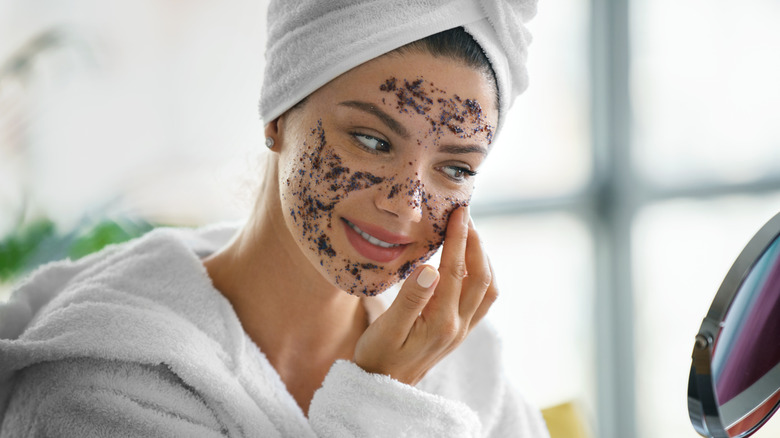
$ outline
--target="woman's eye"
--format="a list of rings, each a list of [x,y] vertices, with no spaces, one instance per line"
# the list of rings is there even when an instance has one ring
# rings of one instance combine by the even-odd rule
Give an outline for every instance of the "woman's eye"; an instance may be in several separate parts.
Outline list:
[[[369,135],[361,134],[353,134],[356,139],[366,148],[372,151],[382,152],[386,152],[390,150],[390,146],[389,143]]]
[[[442,168],[442,170],[447,176],[456,181],[463,181],[469,177],[475,176],[478,173],[463,167],[455,166],[447,166]]]

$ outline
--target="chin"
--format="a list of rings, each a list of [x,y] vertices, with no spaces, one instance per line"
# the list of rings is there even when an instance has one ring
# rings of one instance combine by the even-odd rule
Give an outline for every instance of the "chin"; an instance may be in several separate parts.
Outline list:
[[[380,272],[364,271],[355,276],[349,275],[345,277],[343,274],[337,274],[333,280],[336,286],[340,289],[352,295],[359,296],[375,296],[381,294],[403,279],[394,274],[389,276]]]

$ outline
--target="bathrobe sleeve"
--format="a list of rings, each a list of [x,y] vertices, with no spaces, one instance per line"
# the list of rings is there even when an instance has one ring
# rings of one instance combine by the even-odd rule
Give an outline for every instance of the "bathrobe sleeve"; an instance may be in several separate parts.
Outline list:
[[[386,376],[366,372],[352,362],[338,360],[331,368],[321,388],[316,392],[309,409],[309,422],[319,437],[360,437],[364,436],[381,437],[405,436],[458,437],[479,437],[480,423],[475,413],[464,404],[422,391]]]
[[[226,437],[217,418],[201,399],[164,365],[153,366],[131,363],[81,358],[40,363],[21,370],[0,431],[0,438],[27,436],[121,437]]]
[[[483,425],[477,412],[462,402],[436,395],[399,382],[387,376],[366,372],[352,362],[338,360],[332,367],[321,388],[316,392],[309,409],[309,421],[319,437],[489,437],[548,438],[549,434],[538,410],[527,405],[509,385],[505,385],[497,396],[496,404],[497,410],[488,413],[489,424]]]

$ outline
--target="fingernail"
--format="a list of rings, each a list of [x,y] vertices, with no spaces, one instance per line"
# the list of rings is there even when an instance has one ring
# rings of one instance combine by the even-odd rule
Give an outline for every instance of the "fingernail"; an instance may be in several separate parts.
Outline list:
[[[470,211],[468,206],[465,206],[464,209],[463,220],[463,224],[468,226],[470,219]]]
[[[436,279],[437,274],[436,270],[429,266],[426,266],[420,273],[417,278],[417,282],[419,286],[427,289],[433,284]]]

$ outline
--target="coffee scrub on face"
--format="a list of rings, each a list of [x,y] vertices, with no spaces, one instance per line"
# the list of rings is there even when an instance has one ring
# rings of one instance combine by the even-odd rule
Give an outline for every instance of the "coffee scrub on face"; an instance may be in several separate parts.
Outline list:
[[[319,264],[338,287],[352,294],[375,295],[407,277],[418,265],[428,260],[442,246],[450,213],[458,207],[468,205],[471,195],[450,194],[427,190],[418,171],[412,176],[403,177],[401,171],[378,174],[374,171],[350,166],[337,151],[338,147],[329,143],[323,120],[319,119],[294,157],[293,162],[279,178],[283,185],[282,197],[286,204],[300,243],[316,254]],[[420,211],[422,224],[425,228],[425,240],[411,244],[397,260],[382,265],[350,254],[351,248],[335,248],[333,242],[340,241],[341,225],[334,223],[334,212],[354,191],[377,190],[389,199],[400,198],[412,208]],[[412,80],[401,80],[391,77],[379,84],[379,90],[390,95],[382,98],[383,105],[407,116],[423,118],[426,131],[415,135],[417,145],[422,147],[418,156],[423,156],[428,147],[437,146],[444,135],[454,135],[460,138],[482,137],[489,144],[492,138],[493,128],[487,121],[478,102],[472,99],[463,99],[456,95],[449,97],[445,91],[419,77]]]

